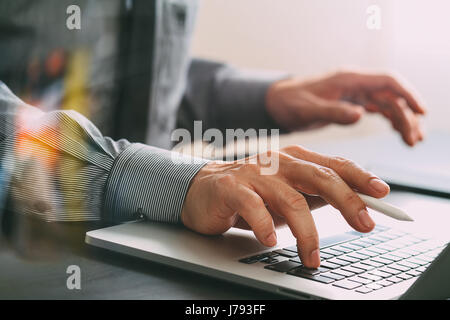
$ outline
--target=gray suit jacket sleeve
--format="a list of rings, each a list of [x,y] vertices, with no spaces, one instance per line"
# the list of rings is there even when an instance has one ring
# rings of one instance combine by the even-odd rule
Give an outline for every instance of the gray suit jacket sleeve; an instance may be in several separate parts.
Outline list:
[[[186,89],[178,115],[178,126],[192,130],[193,120],[203,120],[203,129],[212,128],[223,130],[227,128],[240,128],[244,129],[253,128],[257,129],[264,128],[279,128],[266,111],[265,98],[267,90],[272,83],[288,76],[281,73],[269,73],[240,70],[229,65],[217,62],[199,59],[193,59],[190,64]]]

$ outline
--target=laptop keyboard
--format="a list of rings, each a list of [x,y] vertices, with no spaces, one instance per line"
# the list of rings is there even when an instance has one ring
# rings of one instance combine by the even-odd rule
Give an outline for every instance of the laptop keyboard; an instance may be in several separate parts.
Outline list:
[[[381,226],[377,226],[371,233],[365,234],[353,231],[320,240],[320,246],[321,266],[315,270],[303,266],[297,253],[296,245],[244,258],[238,261],[247,264],[260,263],[267,269],[283,273],[289,276],[300,277],[348,290],[353,290],[361,294],[366,294],[401,282],[419,276],[423,272],[445,247],[446,242],[416,236],[406,232]]]

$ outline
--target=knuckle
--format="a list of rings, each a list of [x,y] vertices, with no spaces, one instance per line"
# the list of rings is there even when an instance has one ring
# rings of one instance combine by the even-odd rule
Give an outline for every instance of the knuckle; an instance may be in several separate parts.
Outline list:
[[[353,192],[346,192],[343,196],[343,201],[345,204],[356,203],[360,203],[362,202],[358,196]]]
[[[336,168],[336,170],[346,170],[346,169],[355,167],[355,163],[352,161],[348,159],[342,157],[336,156],[337,157],[332,157],[330,160],[330,167]]]
[[[272,220],[270,216],[268,215],[262,215],[255,223],[255,228],[256,228],[261,231],[263,231],[263,230],[268,232],[271,231],[272,227]]]
[[[252,211],[262,206],[263,206],[263,202],[261,198],[260,197],[255,195],[256,196],[245,197],[245,199],[243,199],[243,206],[249,210],[250,211]]]
[[[286,152],[296,154],[300,154],[304,152],[304,150],[301,146],[297,145],[290,145],[282,149]]]
[[[253,174],[258,174],[260,170],[260,165],[254,162],[248,162],[244,164],[243,164],[241,168],[241,170],[242,170],[248,173]]]
[[[299,211],[304,210],[307,208],[309,208],[305,198],[300,194],[292,194],[285,197],[285,201],[290,210],[295,211]]]
[[[215,180],[219,188],[220,187],[232,187],[235,185],[236,181],[235,177],[229,174],[225,174],[220,176]]]
[[[320,166],[315,166],[313,172],[315,178],[322,180],[332,180],[336,179],[337,176],[336,172],[332,169],[328,167]]]

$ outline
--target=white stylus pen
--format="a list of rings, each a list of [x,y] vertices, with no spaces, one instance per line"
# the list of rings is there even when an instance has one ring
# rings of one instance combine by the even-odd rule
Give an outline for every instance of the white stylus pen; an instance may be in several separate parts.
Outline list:
[[[358,195],[366,205],[366,206],[383,214],[393,218],[397,220],[406,221],[415,221],[411,217],[404,212],[404,211],[397,207],[367,195],[362,194],[357,192]]]

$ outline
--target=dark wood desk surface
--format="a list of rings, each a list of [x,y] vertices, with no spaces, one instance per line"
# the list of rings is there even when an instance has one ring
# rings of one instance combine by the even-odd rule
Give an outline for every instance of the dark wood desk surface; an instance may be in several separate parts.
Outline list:
[[[67,228],[28,220],[21,217],[14,223],[20,225],[13,235],[6,241],[4,237],[0,243],[0,299],[279,299],[280,296],[215,279],[136,258],[85,245],[83,241],[84,230],[79,232],[71,227]],[[81,290],[69,290],[65,284],[69,276],[66,272],[68,265],[78,265],[81,270]],[[58,247],[56,243],[65,241],[69,243]],[[42,236],[51,233],[51,237]]]

